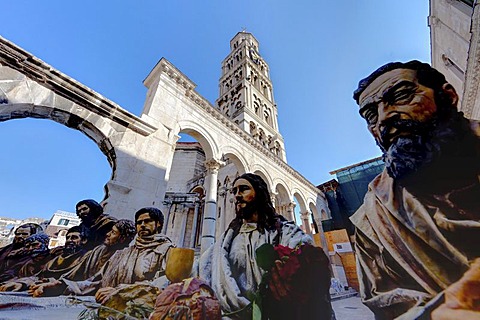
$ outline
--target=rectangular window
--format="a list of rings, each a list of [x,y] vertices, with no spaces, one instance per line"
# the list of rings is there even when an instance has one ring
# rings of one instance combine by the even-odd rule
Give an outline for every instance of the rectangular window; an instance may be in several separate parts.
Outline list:
[[[62,219],[64,218],[60,219],[58,224],[60,225],[64,225],[67,226],[69,224],[70,220],[68,219]]]

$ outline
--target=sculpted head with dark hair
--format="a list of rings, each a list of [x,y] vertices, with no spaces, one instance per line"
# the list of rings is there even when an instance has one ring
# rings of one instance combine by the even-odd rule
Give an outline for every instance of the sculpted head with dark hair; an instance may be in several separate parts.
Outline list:
[[[66,234],[66,239],[65,244],[62,255],[67,256],[65,255],[70,255],[78,252],[83,249],[87,242],[89,238],[89,229],[84,227],[80,225],[78,226],[74,226],[69,229]]]
[[[25,239],[32,235],[42,232],[43,232],[43,228],[39,225],[35,223],[27,223],[21,225],[16,229],[14,233],[15,237],[14,238],[13,243],[19,245],[23,245]]]
[[[94,200],[90,199],[80,200],[76,205],[76,213],[77,215],[87,227],[90,227],[94,222],[103,212],[103,207],[99,203]]]
[[[119,219],[115,224],[112,229],[112,233],[114,233],[118,234],[118,243],[124,244],[128,245],[133,239],[136,233],[135,223],[133,221],[126,219]]]
[[[107,234],[105,238],[104,245],[108,247],[110,251],[115,251],[125,247],[129,245],[129,244],[133,239],[136,233],[135,223],[133,221],[126,219],[119,219],[112,228]]]
[[[384,65],[360,82],[353,96],[360,108],[360,115],[366,120],[368,129],[383,153],[386,169],[371,182],[363,204],[351,218],[356,227],[356,242],[363,301],[380,317],[394,318],[405,312],[413,312],[409,308],[422,301],[427,301],[457,280],[469,269],[471,261],[480,256],[479,246],[471,244],[480,242],[480,183],[480,127],[478,122],[466,119],[461,112],[457,112],[458,95],[453,87],[442,74],[427,64],[415,60],[406,63],[396,62]],[[385,265],[376,264],[378,259],[384,261]],[[392,301],[386,304],[381,301]]]
[[[257,223],[259,230],[273,230],[279,226],[279,221],[287,221],[284,217],[275,213],[275,212],[267,185],[263,179],[258,175],[251,173],[245,173],[235,179],[233,182],[232,192],[235,198],[235,206],[236,216],[234,220],[230,223],[229,228],[233,229],[237,234],[244,221]]]
[[[405,63],[397,62],[384,65],[360,82],[354,94],[354,98],[360,106],[360,114],[367,122],[368,128],[383,153],[388,174],[398,182],[409,187],[416,193],[423,193],[427,188],[429,192],[441,193],[451,188],[459,187],[475,180],[473,173],[479,172],[480,164],[477,160],[480,148],[478,136],[472,129],[472,125],[457,109],[458,96],[452,85],[448,83],[443,75],[427,64],[415,60]]]
[[[34,233],[26,238],[16,242],[17,244],[21,245],[18,249],[10,251],[10,253],[6,255],[0,267],[0,283],[9,280],[18,276],[21,268],[26,264],[33,261],[38,265],[42,265],[41,260],[46,260],[50,259],[48,246],[49,242],[49,237],[43,233]],[[33,232],[41,230],[40,226],[32,223],[33,224],[25,224],[16,229],[16,236],[22,236],[27,233],[29,228]]]
[[[90,199],[79,201],[76,205],[76,212],[77,216],[82,220],[81,225],[88,228],[90,236],[87,244],[87,248],[90,249],[94,247],[103,243],[105,239],[106,235],[112,228],[116,220],[116,219],[103,212],[103,207],[99,203],[94,200]]]
[[[6,262],[9,260],[19,254],[23,254],[23,251],[25,239],[32,235],[42,232],[44,231],[41,226],[35,223],[27,223],[19,226],[15,229],[14,234],[14,238],[12,243],[0,249],[0,273],[7,268],[11,262]]]
[[[39,233],[32,235],[25,240],[25,250],[30,253],[35,254],[46,252],[48,251],[48,247],[50,238],[47,234],[42,233]]]
[[[138,237],[147,239],[146,238],[154,236],[156,234],[161,232],[163,225],[164,221],[164,217],[162,212],[158,208],[150,207],[146,207],[137,211],[135,215],[135,220],[137,231]]]

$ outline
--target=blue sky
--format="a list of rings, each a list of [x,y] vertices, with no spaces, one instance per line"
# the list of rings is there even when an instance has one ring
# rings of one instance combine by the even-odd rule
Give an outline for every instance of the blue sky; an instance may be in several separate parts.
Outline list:
[[[14,0],[3,3],[1,35],[66,74],[105,96],[136,115],[141,113],[146,93],[142,82],[161,57],[165,57],[197,84],[197,91],[213,104],[218,95],[221,62],[229,52],[229,40],[244,28],[260,41],[260,53],[270,66],[275,98],[278,107],[280,132],[284,136],[288,163],[295,169],[316,185],[331,179],[330,171],[378,156],[379,152],[358,113],[352,94],[359,80],[384,63],[415,59],[430,62],[430,41],[427,21],[429,1],[407,0],[398,1],[364,0],[335,1],[321,0],[289,1],[279,0],[245,1],[200,1],[196,0],[160,1],[37,1]],[[81,133],[48,120],[23,119],[0,122],[0,216],[23,218],[32,216],[48,218],[58,209],[72,211],[76,202],[84,198],[103,199],[103,185],[109,180],[111,170],[106,159],[93,142]]]

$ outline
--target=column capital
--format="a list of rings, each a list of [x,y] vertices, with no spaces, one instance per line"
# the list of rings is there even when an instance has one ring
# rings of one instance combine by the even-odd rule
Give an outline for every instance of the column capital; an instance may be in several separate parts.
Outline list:
[[[204,162],[205,166],[207,169],[208,173],[214,173],[214,174],[218,173],[218,171],[224,164],[224,162],[213,158],[210,158]]]
[[[291,202],[287,204],[287,206],[288,208],[293,210],[295,208],[296,204],[295,202]]]
[[[311,213],[308,211],[304,211],[306,212],[300,212],[300,215],[302,219],[309,219]]]

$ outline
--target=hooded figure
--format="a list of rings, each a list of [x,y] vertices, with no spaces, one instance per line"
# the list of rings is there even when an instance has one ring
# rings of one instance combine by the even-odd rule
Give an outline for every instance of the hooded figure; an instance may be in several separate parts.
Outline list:
[[[8,264],[0,276],[0,282],[3,282],[19,276],[21,274],[27,274],[24,276],[30,276],[38,272],[52,257],[48,248],[49,240],[48,234],[38,233],[30,236],[24,240],[22,249],[11,253],[8,257]]]
[[[116,220],[116,219],[103,212],[103,207],[99,203],[94,200],[90,199],[86,199],[81,201],[76,204],[76,214],[82,221],[80,225],[89,229],[89,238],[85,248],[88,250],[92,249],[95,247],[102,244],[104,242],[106,235],[112,228]]]

